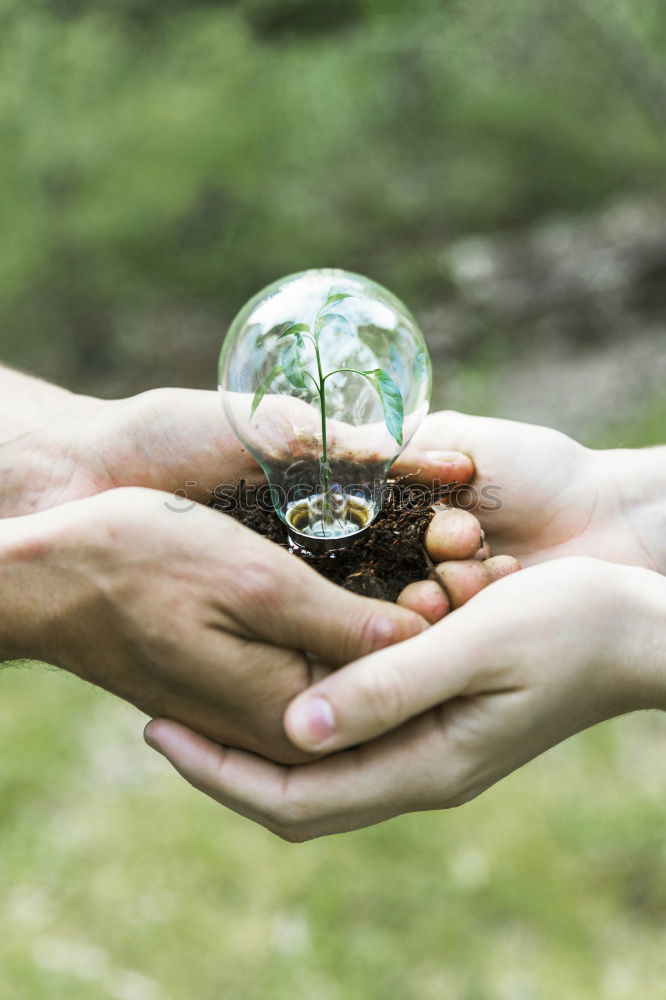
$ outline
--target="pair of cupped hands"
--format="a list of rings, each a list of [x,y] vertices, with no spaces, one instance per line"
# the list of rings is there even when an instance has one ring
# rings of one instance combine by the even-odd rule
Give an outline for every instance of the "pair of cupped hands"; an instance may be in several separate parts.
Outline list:
[[[206,501],[217,485],[258,478],[258,469],[224,422],[215,392],[159,389],[116,403],[75,397],[51,420],[52,479],[22,489],[16,503],[21,516],[0,522],[2,537],[14,553],[11,582],[19,593],[29,591],[29,609],[18,608],[4,654],[47,660],[117,694],[152,716],[144,737],[195,787],[292,842],[360,827],[409,811],[447,807],[465,802],[555,743],[605,718],[663,702],[656,641],[640,648],[637,634],[653,636],[653,607],[645,608],[645,593],[661,595],[661,555],[653,549],[653,510],[636,491],[636,452],[593,452],[552,429],[446,412],[428,416],[394,471],[424,483],[472,482],[478,494],[492,485],[501,502],[474,514],[451,509],[436,514],[425,540],[440,580],[409,586],[396,605],[353,595],[327,581],[295,556],[202,504],[175,504],[173,494],[186,486],[189,499]],[[26,435],[22,444],[28,457],[46,446]]]

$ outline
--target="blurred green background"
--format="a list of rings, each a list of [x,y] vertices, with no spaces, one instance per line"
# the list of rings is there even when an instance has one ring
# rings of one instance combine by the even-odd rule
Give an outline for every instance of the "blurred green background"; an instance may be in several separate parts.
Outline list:
[[[79,390],[115,396],[166,383],[212,387],[220,342],[231,317],[251,293],[282,274],[310,266],[340,266],[366,273],[403,297],[423,324],[436,368],[436,404],[554,424],[594,445],[644,445],[666,439],[666,10],[661,0],[457,0],[189,0],[0,0],[0,341],[2,359]],[[401,819],[374,830],[293,848],[219,810],[182,784],[141,743],[139,713],[54,671],[25,667],[1,672],[0,998],[36,1000],[367,1000],[661,1000],[666,997],[666,782],[663,721],[649,714],[619,720],[569,741],[459,811]]]

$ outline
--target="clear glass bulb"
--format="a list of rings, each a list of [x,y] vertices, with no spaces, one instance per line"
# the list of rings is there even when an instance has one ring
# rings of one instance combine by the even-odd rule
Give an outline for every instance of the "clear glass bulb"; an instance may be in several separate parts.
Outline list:
[[[241,441],[260,464],[268,480],[272,503],[294,542],[313,552],[342,545],[370,525],[381,507],[388,470],[409,441],[429,409],[432,369],[423,337],[408,309],[386,289],[362,276],[335,269],[315,269],[285,277],[263,290],[248,302],[234,320],[225,339],[219,363],[219,386],[227,418]]]

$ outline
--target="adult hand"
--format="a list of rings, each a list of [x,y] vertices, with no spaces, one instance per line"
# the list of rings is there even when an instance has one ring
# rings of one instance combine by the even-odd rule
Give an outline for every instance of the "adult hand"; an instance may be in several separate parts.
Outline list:
[[[553,429],[510,421],[472,416],[447,411],[429,415],[415,435],[413,447],[422,451],[447,448],[461,451],[473,458],[476,468],[472,494],[460,490],[457,499],[477,515],[493,548],[516,556],[524,566],[563,556],[585,555],[666,572],[666,449],[592,451]]]
[[[300,748],[334,755],[315,763],[288,769],[224,747],[160,719],[148,725],[147,738],[195,787],[288,840],[298,841],[373,824],[404,812],[458,806],[559,741],[599,721],[640,708],[666,707],[666,665],[663,652],[666,580],[655,572],[582,558],[558,560],[514,574],[483,590],[467,605],[404,644],[373,654],[334,673],[297,698],[286,713],[286,729]]]
[[[0,484],[0,516],[17,516],[43,510],[116,487],[141,486],[180,494],[180,509],[187,509],[190,500],[207,502],[217,486],[235,485],[240,478],[259,483],[264,476],[254,459],[240,443],[226,420],[218,392],[172,388],[153,390],[122,400],[101,400],[75,394],[24,375],[0,368]],[[403,456],[401,468],[423,482],[467,482],[473,473],[473,465],[468,457],[452,452],[412,447]],[[310,411],[302,401],[268,396],[262,404],[267,425],[276,438],[275,446],[288,454],[295,449],[292,422],[284,416],[290,406],[299,405]],[[368,446],[368,434],[362,434],[361,445]]]
[[[336,667],[367,652],[416,634],[426,623],[414,613],[394,605],[355,596],[325,580],[302,561],[223,515],[196,504],[188,513],[173,513],[170,495],[146,489],[118,489],[29,516],[0,521],[0,577],[4,602],[0,614],[0,654],[3,659],[31,658],[50,662],[122,697],[149,714],[177,720],[214,739],[284,761],[306,759],[285,737],[281,721],[287,703],[313,680],[308,655]]]
[[[251,455],[240,444],[224,417],[218,395],[212,391],[177,389],[152,390],[127,399],[103,400],[77,395],[31,378],[0,369],[6,414],[0,460],[3,488],[0,498],[0,515],[9,516],[28,514],[120,486],[142,486],[179,494],[192,500],[207,501],[217,485],[235,484],[241,477],[253,482],[260,479],[260,470]]]

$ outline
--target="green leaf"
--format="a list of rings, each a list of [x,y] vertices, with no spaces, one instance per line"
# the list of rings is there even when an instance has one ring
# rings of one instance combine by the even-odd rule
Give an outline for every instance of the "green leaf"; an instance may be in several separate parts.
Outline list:
[[[286,328],[279,333],[277,339],[280,340],[290,335],[299,335],[302,333],[309,333],[310,329],[309,325],[305,323],[295,323],[286,325]]]
[[[363,373],[375,387],[380,397],[383,406],[385,422],[388,430],[398,445],[402,445],[403,439],[404,404],[400,390],[394,380],[383,369],[375,369]]]
[[[301,335],[297,334],[295,339],[289,344],[282,354],[281,359],[281,363],[286,377],[293,386],[300,389],[305,388],[305,377],[304,364],[300,352],[304,345]]]
[[[283,369],[282,365],[278,364],[272,370],[266,378],[261,383],[254,396],[251,408],[250,417],[252,417],[257,409],[261,401],[268,390],[271,384],[279,375],[283,373]]]
[[[362,343],[371,350],[374,355],[378,358],[384,354],[386,346],[386,341],[389,331],[370,325],[368,326],[361,326],[357,328],[357,334]]]
[[[322,309],[322,311],[332,305],[347,298],[352,297],[352,293],[340,292],[332,291],[327,298],[325,303]]]
[[[323,307],[316,320],[315,327],[315,336],[318,336],[322,329],[332,320],[336,320],[347,324],[351,324],[349,318],[339,313],[330,313],[324,311],[326,307]],[[350,296],[344,293],[343,298],[349,297]]]
[[[341,314],[335,313],[323,313],[320,317],[317,323],[317,331],[319,332],[332,321],[339,321],[350,325],[350,320]]]

